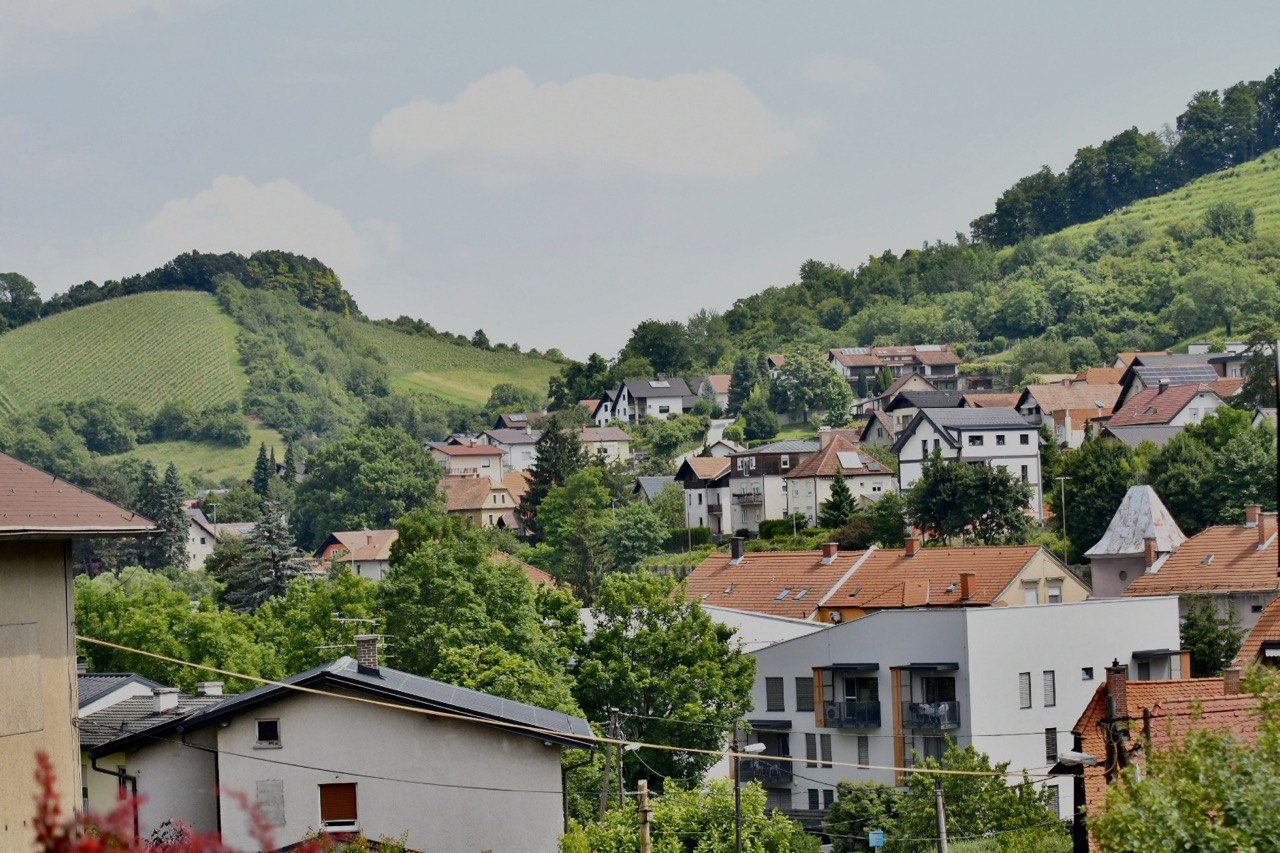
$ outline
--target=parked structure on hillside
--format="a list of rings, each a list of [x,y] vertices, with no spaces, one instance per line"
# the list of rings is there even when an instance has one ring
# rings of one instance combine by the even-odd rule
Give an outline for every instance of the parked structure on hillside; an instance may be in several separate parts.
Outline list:
[[[1160,446],[1187,425],[1200,422],[1225,403],[1222,397],[1209,386],[1196,384],[1174,385],[1162,381],[1157,387],[1144,390],[1132,395],[1108,417],[1104,419],[1106,433],[1135,446],[1145,440],[1152,440]]]

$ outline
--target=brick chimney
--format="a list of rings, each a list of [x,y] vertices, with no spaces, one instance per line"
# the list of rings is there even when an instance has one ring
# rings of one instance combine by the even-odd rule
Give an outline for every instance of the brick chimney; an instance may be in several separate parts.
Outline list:
[[[380,671],[377,648],[379,639],[377,635],[366,634],[355,636],[356,658],[359,672],[366,674],[377,675]]]
[[[968,600],[974,596],[976,585],[976,572],[965,571],[960,573],[960,594],[961,600]]]
[[[153,709],[154,713],[167,713],[176,711],[178,707],[179,692],[178,688],[162,687],[152,688],[153,702]]]
[[[1277,520],[1280,516],[1274,513],[1260,513],[1258,524],[1258,546],[1260,550],[1265,544],[1267,540],[1275,531]]]
[[[1113,700],[1115,717],[1125,717],[1129,716],[1127,701],[1127,667],[1119,664],[1118,659],[1113,659],[1112,665],[1106,668],[1107,680],[1106,686],[1108,699]]]
[[[838,544],[834,542],[825,542],[821,544],[822,564],[829,564],[835,559],[838,549]]]
[[[744,539],[741,537],[733,537],[730,541],[730,551],[731,557],[730,564],[735,565],[742,560],[745,552]]]
[[[920,540],[918,536],[913,533],[905,537],[905,556],[909,558],[914,556],[918,551],[920,544]]]
[[[818,428],[818,435],[819,449],[824,449],[830,444],[833,434],[830,426],[823,425]]]
[[[1156,560],[1156,542],[1155,537],[1144,537],[1144,554],[1143,563],[1145,568],[1149,570],[1154,564]]]
[[[1235,695],[1239,694],[1242,668],[1238,666],[1232,666],[1223,670],[1223,691],[1224,695]]]
[[[196,689],[197,695],[204,696],[223,696],[223,681],[205,681],[196,683]]]
[[[1245,507],[1245,520],[1244,524],[1246,527],[1253,526],[1257,526],[1261,527],[1260,522],[1261,506],[1258,504],[1250,504]]]

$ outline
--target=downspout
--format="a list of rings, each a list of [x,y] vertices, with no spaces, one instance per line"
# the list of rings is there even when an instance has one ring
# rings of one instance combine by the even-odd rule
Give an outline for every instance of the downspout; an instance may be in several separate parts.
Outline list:
[[[90,755],[90,766],[93,771],[116,778],[120,788],[124,789],[126,781],[129,783],[133,821],[134,841],[140,840],[140,832],[139,813],[137,796],[137,784],[136,777],[128,774],[121,770],[114,771],[101,768],[96,764],[97,758]]]

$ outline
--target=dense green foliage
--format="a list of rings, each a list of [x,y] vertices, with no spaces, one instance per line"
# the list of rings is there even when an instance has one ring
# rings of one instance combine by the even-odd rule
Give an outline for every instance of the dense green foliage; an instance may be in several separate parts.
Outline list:
[[[1061,453],[1053,467],[1044,469],[1045,498],[1057,521],[1054,527],[1060,527],[1063,497],[1065,492],[1068,521],[1069,559],[1072,563],[1102,538],[1116,509],[1135,480],[1138,463],[1132,449],[1122,442],[1090,436],[1078,448]],[[1065,482],[1059,483],[1056,477],[1069,477]]]
[[[1026,510],[1032,496],[1031,486],[996,466],[974,465],[959,461],[944,461],[936,451],[924,464],[922,475],[907,492],[907,511],[914,524],[929,538],[943,540],[955,537],[974,540],[983,544],[1020,543],[1029,531],[1030,523]]]
[[[1191,596],[1182,622],[1180,634],[1181,648],[1190,653],[1192,676],[1197,678],[1217,676],[1230,664],[1240,649],[1245,633],[1239,629],[1235,619],[1234,610],[1229,607],[1225,616],[1220,613],[1211,595]]]
[[[829,499],[822,503],[817,519],[818,526],[830,529],[840,528],[852,519],[857,507],[855,501],[843,475],[838,471],[832,482]]]
[[[889,830],[901,794],[894,788],[884,784],[866,781],[857,782],[846,780],[838,783],[836,791],[836,799],[829,810],[824,824],[827,832],[831,834],[835,853],[851,853],[871,850],[866,840],[871,830]]]
[[[526,526],[534,535],[544,535],[546,526],[539,517],[540,507],[554,487],[564,485],[569,477],[583,468],[587,462],[587,454],[575,431],[563,422],[561,417],[551,417],[542,424],[542,433],[535,445],[535,462],[529,473],[530,485],[522,501],[520,510]]]

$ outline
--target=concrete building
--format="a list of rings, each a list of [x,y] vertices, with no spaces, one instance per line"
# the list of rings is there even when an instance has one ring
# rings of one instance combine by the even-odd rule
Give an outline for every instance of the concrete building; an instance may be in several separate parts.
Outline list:
[[[75,652],[71,544],[72,538],[138,536],[156,532],[152,522],[0,452],[0,686],[0,850],[28,850],[34,843],[32,832],[35,756],[38,751],[48,755],[58,780],[63,814],[69,814],[79,802],[82,783],[75,725],[78,709]]]
[[[601,427],[582,427],[577,432],[577,436],[587,452],[591,457],[607,462],[625,462],[631,459],[631,436],[624,430],[616,426],[609,425]]]
[[[925,377],[939,390],[956,390],[959,386],[959,366],[962,360],[945,344],[911,346],[849,347],[830,349],[826,358],[856,392],[860,379],[869,388],[881,367],[887,367],[894,378],[915,374]]]
[[[656,379],[630,379],[622,381],[613,395],[612,419],[634,424],[642,418],[665,420],[673,415],[679,415],[691,408],[696,399],[683,379],[660,376]]]
[[[728,521],[730,530],[746,530],[752,533],[758,532],[760,520],[785,518],[791,510],[785,476],[819,450],[818,440],[788,439],[770,443],[731,455],[730,488],[731,503]]]
[[[445,476],[440,479],[440,488],[445,497],[447,514],[465,517],[478,527],[497,527],[518,531],[524,529],[519,512],[521,502],[529,486],[529,476],[523,472],[509,470],[495,482],[490,476]]]
[[[1027,607],[884,610],[811,635],[768,646],[754,653],[757,663],[749,740],[766,744],[764,755],[803,755],[807,761],[793,765],[761,760],[743,760],[743,776],[764,784],[770,805],[785,809],[824,809],[830,807],[838,781],[849,779],[903,785],[906,772],[921,758],[941,756],[950,744],[972,746],[1016,770],[1043,772],[1057,762],[1059,751],[1072,748],[1071,729],[1114,658],[1121,660],[1135,679],[1142,663],[1151,678],[1180,678],[1187,664],[1178,653],[1179,623],[1176,599],[1166,597],[1141,600],[1110,599]],[[1073,814],[1073,787],[1069,779],[1046,782],[1060,817]],[[857,764],[901,769],[856,769]]]
[[[338,834],[358,831],[369,838],[406,836],[409,849],[551,851],[563,829],[561,751],[565,747],[591,748],[595,739],[586,720],[379,666],[375,636],[356,637],[357,658],[345,657],[284,679],[284,684],[328,693],[297,693],[288,686],[267,685],[189,713],[174,713],[161,723],[102,744],[90,751],[94,757],[123,753],[143,801],[138,820],[144,838],[167,821],[180,820],[199,832],[221,831],[223,842],[233,849],[253,849],[246,816],[234,799],[220,795],[220,789],[246,793],[270,826],[277,845],[288,846],[315,832]]]
[[[1121,595],[1128,586],[1145,572],[1155,570],[1171,554],[1186,541],[1186,537],[1152,488],[1146,485],[1137,485],[1129,488],[1102,538],[1084,553],[1091,561],[1091,579],[1094,597],[1113,597]]]
[[[482,444],[450,444],[441,443],[429,445],[433,458],[442,466],[444,476],[460,476],[485,477],[495,486],[501,484],[504,471],[503,466],[504,451],[498,447]]]
[[[253,532],[256,521],[212,523],[201,508],[195,505],[183,507],[188,521],[188,537],[187,548],[188,562],[187,569],[193,570],[202,568],[207,557],[211,555],[217,543],[228,535],[243,537]]]
[[[481,434],[480,441],[503,452],[502,462],[505,470],[526,471],[533,467],[537,459],[536,444],[542,434],[541,430],[536,430],[527,426],[523,428],[496,428],[488,430]]]

